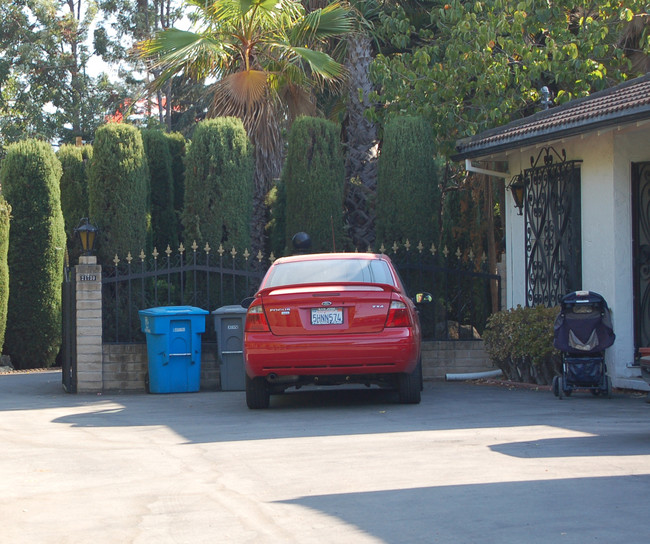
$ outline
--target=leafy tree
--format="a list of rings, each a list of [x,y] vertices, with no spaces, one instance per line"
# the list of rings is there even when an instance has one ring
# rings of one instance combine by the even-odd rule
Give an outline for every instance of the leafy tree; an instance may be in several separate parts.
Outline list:
[[[455,140],[533,113],[538,106],[543,85],[548,87],[555,104],[607,87],[639,73],[630,60],[634,48],[646,54],[650,51],[647,28],[640,21],[647,21],[645,0],[606,0],[579,5],[572,1],[562,0],[541,4],[532,0],[514,3],[503,0],[468,2],[457,0],[429,0],[430,20],[428,24],[415,24],[406,11],[397,8],[383,20],[383,29],[395,52],[378,56],[372,70],[374,80],[381,86],[381,92],[372,97],[385,106],[381,113],[404,112],[424,116],[435,127],[441,150],[450,155]],[[645,30],[627,39],[631,26],[640,24]]]
[[[312,242],[312,250],[316,252],[323,251],[344,250],[348,243],[343,234],[344,164],[340,141],[340,127],[335,123],[319,118],[300,116],[293,125],[289,137],[288,153],[282,177],[282,182],[286,196],[285,225],[285,242],[287,247],[291,247],[290,240],[295,233],[303,231],[310,235]]]
[[[91,77],[88,73],[92,56],[86,44],[89,32],[97,13],[96,4],[90,1],[26,0],[22,2],[0,0],[0,133],[0,145],[27,137],[40,137],[72,143],[78,136],[90,141],[95,129],[103,120],[106,112],[111,110],[116,98],[122,91],[105,76]]]
[[[155,129],[142,130],[142,136],[150,174],[149,185],[151,208],[151,226],[153,246],[161,251],[169,245],[175,248],[177,241],[176,217],[174,211],[174,182],[172,170],[172,159],[169,147],[169,140],[162,131]]]
[[[306,14],[301,3],[293,0],[218,0],[207,2],[200,0],[188,0],[187,4],[193,8],[192,16],[199,30],[191,32],[169,29],[157,34],[155,38],[142,44],[142,51],[145,58],[157,61],[156,67],[162,70],[156,82],[157,89],[166,84],[176,73],[195,80],[214,77],[216,82],[210,89],[212,100],[209,117],[232,116],[241,118],[255,148],[255,200],[253,220],[255,250],[262,247],[266,212],[264,201],[273,181],[280,173],[283,146],[281,128],[284,121],[293,119],[299,113],[312,112],[314,107],[313,91],[321,86],[338,81],[343,74],[342,66],[316,47],[325,40],[347,32],[351,26],[346,11],[339,3],[333,3],[322,9]]]
[[[195,240],[202,244],[206,242],[215,249],[222,243],[225,250],[230,251],[233,247],[240,253],[251,247],[250,228],[249,220],[252,206],[253,178],[253,150],[241,120],[236,118],[217,118],[204,121],[197,126],[186,160],[185,201],[182,219],[185,231],[184,236],[187,242]]]
[[[109,123],[99,128],[95,135],[93,157],[91,163],[88,182],[89,212],[99,229],[97,237],[97,256],[100,263],[109,264],[116,254],[121,258],[129,252],[138,252],[146,247],[147,234],[150,223],[150,214],[148,204],[148,186],[149,172],[140,130],[130,125],[115,123]]]
[[[6,199],[12,208],[12,220],[8,254],[9,274],[9,297],[4,351],[11,356],[14,367],[21,369],[53,366],[61,344],[61,294],[65,241],[64,223],[61,208],[59,182],[61,175],[61,166],[49,144],[43,141],[26,140],[9,146],[0,171],[0,179]]]
[[[435,150],[432,129],[424,119],[417,117],[404,116],[396,117],[388,122],[384,131],[384,140],[380,157],[377,193],[377,240],[388,245],[397,242],[401,244],[408,240],[412,243],[437,241],[438,229],[438,219],[440,206],[439,169],[435,159]]]
[[[2,353],[7,321],[7,313],[9,293],[9,272],[7,259],[9,244],[9,236],[11,208],[2,195],[0,193],[0,353]]]

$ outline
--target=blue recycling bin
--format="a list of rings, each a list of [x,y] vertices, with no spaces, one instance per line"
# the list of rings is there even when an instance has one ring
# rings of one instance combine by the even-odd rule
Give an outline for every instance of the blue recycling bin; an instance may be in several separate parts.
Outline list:
[[[206,316],[209,312],[200,308],[189,306],[167,306],[147,309],[139,311],[141,329],[146,335],[148,359],[148,372],[149,376],[148,391],[152,393],[170,393],[197,392],[200,387],[201,349],[201,334],[205,332]]]

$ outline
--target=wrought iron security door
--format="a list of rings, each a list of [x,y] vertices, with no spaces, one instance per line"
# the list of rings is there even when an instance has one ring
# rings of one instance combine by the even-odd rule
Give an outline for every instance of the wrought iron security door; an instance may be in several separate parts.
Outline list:
[[[531,156],[531,168],[524,171],[525,192],[526,290],[526,306],[543,305],[549,307],[557,305],[565,294],[581,289],[580,171],[579,166],[581,161],[567,161],[565,151],[560,155],[552,148],[543,148],[536,160]]]
[[[644,347],[650,347],[650,162],[632,164],[633,212],[634,306],[635,347],[639,348]]]

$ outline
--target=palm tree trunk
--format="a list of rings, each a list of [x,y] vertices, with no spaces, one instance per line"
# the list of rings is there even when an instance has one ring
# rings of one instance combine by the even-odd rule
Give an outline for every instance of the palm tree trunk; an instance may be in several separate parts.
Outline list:
[[[376,189],[378,148],[377,127],[363,115],[372,105],[368,97],[374,88],[369,75],[369,70],[372,59],[372,42],[367,35],[359,33],[348,36],[348,50],[346,64],[349,76],[347,114],[347,120],[345,128],[345,142],[347,147],[346,160],[346,224],[355,247],[365,250],[374,242],[374,210],[369,206]]]

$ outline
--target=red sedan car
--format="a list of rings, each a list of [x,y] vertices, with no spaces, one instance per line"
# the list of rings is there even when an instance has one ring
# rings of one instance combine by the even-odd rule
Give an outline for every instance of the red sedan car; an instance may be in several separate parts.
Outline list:
[[[276,260],[266,274],[247,311],[244,343],[247,406],[253,409],[268,408],[271,394],[308,384],[333,385],[352,383],[372,384],[397,389],[401,403],[419,403],[422,386],[421,351],[421,331],[415,303],[408,295],[389,258],[384,255],[356,253],[329,253],[292,256]]]

